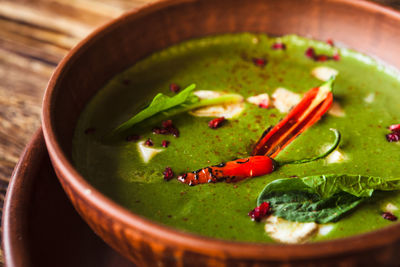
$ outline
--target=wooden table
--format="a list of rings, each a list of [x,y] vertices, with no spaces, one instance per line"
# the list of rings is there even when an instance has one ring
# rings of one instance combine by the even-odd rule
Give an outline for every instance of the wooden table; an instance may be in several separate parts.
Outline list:
[[[0,207],[2,206],[10,175],[24,147],[40,124],[41,101],[48,80],[53,70],[65,54],[78,42],[98,26],[128,10],[142,6],[156,0],[39,0],[0,0],[0,138]],[[400,0],[374,0],[376,1],[400,9]],[[0,267],[3,261],[0,249]],[[3,209],[0,208],[0,217]]]

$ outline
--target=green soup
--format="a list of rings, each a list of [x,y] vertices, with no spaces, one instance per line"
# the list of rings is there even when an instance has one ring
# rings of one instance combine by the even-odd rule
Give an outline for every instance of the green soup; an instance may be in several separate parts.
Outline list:
[[[400,82],[394,71],[366,56],[347,49],[340,49],[341,59],[317,62],[304,55],[308,47],[314,47],[317,53],[332,55],[335,49],[328,44],[292,35],[277,38],[245,33],[208,37],[184,42],[153,54],[112,79],[89,103],[79,119],[74,138],[73,158],[77,168],[88,181],[103,193],[126,208],[149,219],[180,230],[206,236],[230,240],[258,242],[274,242],[264,230],[264,224],[251,221],[247,214],[255,207],[258,194],[270,182],[279,178],[331,173],[372,175],[386,178],[400,177],[400,145],[386,141],[385,135],[389,133],[387,126],[400,122]],[[268,175],[252,178],[236,183],[205,184],[191,187],[174,179],[168,182],[163,179],[163,171],[169,165],[176,175],[208,166],[250,155],[252,147],[266,128],[275,124],[286,115],[275,108],[264,109],[247,102],[241,115],[217,129],[209,129],[208,122],[211,118],[193,116],[186,113],[170,118],[181,133],[178,139],[170,135],[154,135],[151,127],[135,128],[131,132],[141,135],[141,140],[152,139],[156,148],[160,148],[163,140],[170,140],[170,145],[145,164],[137,151],[137,143],[124,141],[108,144],[98,141],[106,134],[145,107],[158,92],[173,96],[168,86],[174,82],[184,87],[195,82],[199,90],[227,91],[240,94],[245,98],[264,93],[271,95],[279,86],[300,94],[323,83],[310,73],[316,66],[328,66],[338,71],[333,91],[335,101],[343,108],[344,116],[325,114],[321,120],[302,134],[279,154],[276,160],[292,160],[316,155],[333,140],[330,128],[339,129],[342,135],[340,150],[346,157],[342,162],[328,163],[326,159],[300,165],[287,165]],[[368,201],[332,225],[333,229],[325,235],[317,234],[310,241],[315,241],[345,237],[378,229],[394,223],[382,218],[381,214],[388,203],[400,207],[400,193],[396,192],[377,193]],[[256,66],[251,58],[266,58],[268,63],[263,67]],[[270,47],[278,40],[286,45],[286,50],[275,50]],[[94,132],[88,133],[87,128],[96,128]]]

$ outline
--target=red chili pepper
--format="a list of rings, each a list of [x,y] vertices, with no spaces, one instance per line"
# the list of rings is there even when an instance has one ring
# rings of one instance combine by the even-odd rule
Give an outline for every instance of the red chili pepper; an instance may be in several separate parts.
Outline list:
[[[251,155],[265,155],[273,158],[294,139],[321,118],[330,107],[333,100],[332,89],[332,85],[334,78],[331,79],[319,87],[314,88],[307,92],[299,103],[291,110],[287,116],[274,127],[264,133],[261,139],[257,142]]]
[[[178,176],[178,180],[183,183],[193,186],[199,184],[210,183],[214,183],[223,181],[228,182],[237,182],[249,178],[265,175],[270,173],[280,166],[291,164],[301,164],[317,160],[325,157],[335,150],[340,141],[340,133],[336,130],[332,129],[335,133],[336,138],[333,145],[324,153],[315,157],[285,162],[278,162],[267,156],[253,156],[224,163],[200,169],[196,171],[188,173]]]
[[[257,144],[253,152],[253,156],[224,163],[200,169],[196,171],[179,175],[178,180],[186,184],[193,186],[199,184],[221,182],[219,181],[232,182],[237,182],[247,178],[265,175],[274,171],[277,167],[288,164],[299,164],[314,161],[325,157],[331,153],[338,145],[340,141],[340,133],[336,130],[331,129],[335,132],[336,138],[334,144],[324,153],[316,157],[288,162],[279,163],[272,159],[276,155],[297,136],[317,121],[329,108],[332,102],[331,86],[333,81],[332,77],[328,82],[319,87],[312,89],[305,95],[300,103],[278,124],[264,135]]]
[[[192,186],[199,184],[208,183],[213,183],[222,181],[229,182],[237,182],[247,178],[252,177],[268,174],[274,171],[276,164],[274,160],[269,157],[265,156],[255,156],[231,161],[217,165],[208,167],[192,172],[181,175],[177,179],[183,183],[188,184]]]

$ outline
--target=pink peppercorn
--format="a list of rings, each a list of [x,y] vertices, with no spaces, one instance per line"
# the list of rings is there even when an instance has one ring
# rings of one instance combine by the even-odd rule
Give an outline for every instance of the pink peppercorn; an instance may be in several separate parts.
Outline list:
[[[261,205],[255,208],[247,214],[250,216],[253,221],[257,221],[258,222],[265,217],[270,214],[270,203],[268,202],[263,202]]]
[[[332,39],[328,39],[327,41],[326,39],[326,43],[330,45],[330,46],[334,46],[334,43]]]
[[[272,49],[277,50],[284,50],[286,49],[286,45],[284,43],[278,42],[276,43],[274,43],[271,47]]]
[[[264,67],[266,64],[267,63],[266,59],[260,58],[253,58],[253,62],[256,66],[260,67]]]
[[[162,127],[166,128],[173,127],[172,120],[166,120],[162,122]]]
[[[179,85],[175,83],[171,83],[169,86],[170,90],[171,91],[175,93],[179,92],[180,91],[180,87]]]
[[[328,60],[329,59],[328,56],[324,55],[317,55],[319,56],[315,56],[314,60],[317,61],[324,62]]]
[[[392,131],[400,131],[400,124],[396,124],[389,126],[389,130]]]
[[[171,168],[170,167],[166,167],[163,173],[164,177],[164,180],[168,181],[172,179],[174,175],[174,174]]]
[[[166,120],[162,122],[162,128],[156,127],[152,129],[152,132],[155,134],[163,134],[165,135],[170,134],[176,137],[179,137],[179,130],[173,125],[172,120]]]
[[[390,221],[396,221],[397,219],[397,217],[391,213],[389,212],[383,212],[382,215],[383,218]]]
[[[209,121],[208,125],[211,129],[215,129],[221,127],[225,120],[225,118],[224,117],[220,117],[215,119],[214,119],[210,121]]]
[[[398,142],[400,139],[400,132],[393,132],[391,133],[386,135],[386,137],[387,141],[392,142]]]
[[[333,60],[338,61],[340,60],[340,55],[341,54],[337,53],[333,55],[332,58]]]
[[[162,143],[162,147],[168,148],[167,147],[169,146],[170,142],[167,140],[163,140]]]
[[[145,141],[145,145],[148,146],[153,146],[154,145],[153,141],[149,138]]]
[[[305,55],[308,57],[314,59],[315,57],[315,52],[314,48],[310,47],[306,50]]]

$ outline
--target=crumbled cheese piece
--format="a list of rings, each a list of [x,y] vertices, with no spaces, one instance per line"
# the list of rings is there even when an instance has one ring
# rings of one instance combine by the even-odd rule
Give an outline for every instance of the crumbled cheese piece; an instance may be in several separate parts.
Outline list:
[[[310,238],[317,233],[318,229],[318,225],[313,222],[307,223],[291,222],[281,218],[274,216],[269,216],[266,222],[265,226],[265,230],[269,235],[272,238],[277,241],[284,243],[292,244],[299,243],[304,243]]]
[[[265,92],[264,94],[254,95],[256,96],[251,96],[246,99],[249,103],[259,106],[263,108],[267,108],[268,107],[270,102],[268,93],[267,95]]]
[[[398,207],[393,204],[389,202],[384,208],[384,211],[393,213],[394,212],[398,210]]]
[[[144,163],[148,163],[155,155],[163,151],[163,149],[158,149],[150,147],[145,145],[145,141],[141,141],[137,143],[137,147],[140,155],[144,162]]]
[[[298,94],[292,92],[284,88],[277,88],[273,94],[272,93],[273,102],[274,106],[282,113],[286,113],[289,112],[292,107],[293,107],[301,101],[301,96]]]
[[[240,114],[244,109],[244,104],[242,103],[236,103],[232,104],[216,105],[197,109],[189,113],[193,115],[201,117],[223,117],[227,119],[238,117]]]
[[[328,114],[329,114],[333,116],[339,117],[343,117],[345,116],[345,112],[341,106],[338,102],[334,101],[331,106],[329,110],[328,109]]]
[[[200,117],[223,117],[227,119],[234,118],[240,115],[240,114],[244,109],[244,103],[240,102],[234,103],[228,103],[219,105],[215,105],[203,107],[189,112],[192,115]],[[221,92],[206,90],[197,90],[199,91],[192,92],[201,99],[210,99],[218,97],[224,94]]]
[[[323,66],[319,66],[319,67],[314,68],[311,72],[312,75],[318,79],[324,81],[328,81],[332,76],[336,76],[339,72],[335,69],[328,67]]]
[[[372,103],[375,99],[375,93],[371,93],[367,95],[364,99],[365,102],[368,103]]]
[[[201,99],[210,99],[218,97],[222,95],[222,93],[217,91],[205,90],[197,90],[192,93]]]
[[[331,224],[328,224],[324,225],[320,225],[318,233],[319,235],[323,235],[324,236],[328,234],[334,227],[335,226]]]
[[[340,150],[341,149],[337,149],[334,151],[326,157],[325,161],[329,164],[336,163],[340,163],[347,160],[348,159],[347,155]]]

